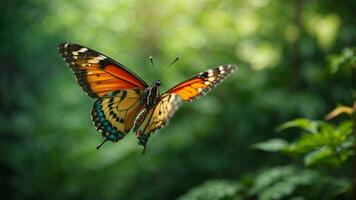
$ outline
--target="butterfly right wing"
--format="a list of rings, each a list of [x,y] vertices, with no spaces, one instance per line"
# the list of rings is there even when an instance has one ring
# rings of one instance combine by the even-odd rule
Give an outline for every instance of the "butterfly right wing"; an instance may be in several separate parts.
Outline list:
[[[156,104],[154,108],[150,109],[145,116],[144,122],[142,123],[143,129],[141,130],[136,131],[136,136],[139,140],[139,144],[145,146],[151,134],[158,129],[162,128],[168,124],[170,120],[178,109],[182,101],[181,97],[179,95],[175,94],[166,93],[161,95],[159,102]]]
[[[104,55],[89,48],[77,44],[69,43],[62,43],[59,47],[59,52],[76,76],[78,83],[89,96],[95,98],[101,97],[113,91],[125,89],[143,89],[149,86],[140,77],[128,69],[123,65]]]
[[[235,71],[237,67],[233,65],[223,65],[204,71],[181,83],[168,90],[167,93],[172,93],[177,94],[185,101],[192,101],[206,94],[214,87],[229,76],[229,75]]]
[[[97,130],[99,130],[106,139],[111,141],[116,142],[124,137],[131,129],[133,125],[135,119],[138,114],[145,106],[141,103],[141,96],[144,90],[136,89],[134,90],[120,90],[109,93],[109,94],[98,99],[95,102],[91,113],[94,124]]]
[[[170,119],[178,109],[180,104],[182,100],[188,101],[192,101],[197,98],[205,94],[222,81],[230,75],[237,68],[233,65],[222,65],[198,74],[191,78],[177,85],[169,90],[165,93],[161,95],[159,102],[155,106],[155,107],[147,111],[143,109],[144,118],[138,120],[144,122],[142,123],[143,129],[136,131],[136,136],[139,140],[139,144],[145,146],[150,136],[154,131],[163,127],[167,125]]]

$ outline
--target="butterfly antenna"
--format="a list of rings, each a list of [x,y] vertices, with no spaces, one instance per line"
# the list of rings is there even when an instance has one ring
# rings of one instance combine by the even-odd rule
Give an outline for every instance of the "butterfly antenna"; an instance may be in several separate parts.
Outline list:
[[[180,56],[177,56],[172,62],[169,66],[168,64],[168,68],[167,66],[166,70],[163,71],[160,75],[160,77],[170,69],[170,67],[174,65],[180,58]]]
[[[96,148],[98,151],[99,149],[102,145],[108,141],[110,140],[107,138],[101,142]]]
[[[153,61],[153,57],[151,56],[149,56],[150,62],[152,66],[155,73],[155,75],[157,75],[157,71],[155,65]]]
[[[167,68],[169,68],[175,64],[180,58],[178,55],[175,59]]]

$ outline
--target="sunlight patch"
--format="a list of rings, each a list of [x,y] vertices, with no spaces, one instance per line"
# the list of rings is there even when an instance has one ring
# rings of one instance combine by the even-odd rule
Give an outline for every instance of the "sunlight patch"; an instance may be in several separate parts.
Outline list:
[[[237,57],[242,60],[250,64],[252,69],[257,70],[261,70],[266,68],[270,68],[276,66],[280,61],[280,52],[279,48],[267,42],[256,43],[254,42],[249,41],[245,42],[240,45],[236,46],[235,52]]]
[[[312,35],[316,37],[319,47],[323,49],[324,50],[330,49],[333,45],[335,42],[341,23],[340,17],[338,15],[334,14],[329,14],[325,16],[318,15],[313,13],[314,14],[307,14],[303,17],[304,25],[305,25],[308,32]]]

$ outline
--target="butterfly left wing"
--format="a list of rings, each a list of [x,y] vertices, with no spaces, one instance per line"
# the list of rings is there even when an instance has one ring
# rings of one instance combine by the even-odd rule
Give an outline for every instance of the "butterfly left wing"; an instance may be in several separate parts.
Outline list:
[[[133,125],[135,119],[137,115],[144,107],[141,102],[141,97],[143,90],[135,89],[137,90],[120,90],[112,92],[107,95],[96,100],[93,107],[91,114],[92,114],[92,119],[97,130],[99,130],[106,139],[105,141],[109,140],[115,142],[123,138],[131,129]]]
[[[211,69],[210,69],[200,73],[168,90],[167,93],[172,93],[177,94],[185,101],[192,101],[206,94],[214,87],[228,77],[232,73],[238,68],[233,65],[222,65]]]
[[[61,55],[75,74],[79,84],[88,95],[93,98],[101,97],[113,91],[125,89],[143,89],[149,86],[140,77],[120,63],[98,52],[87,47],[71,43],[63,43],[59,45],[59,51]]]
[[[171,118],[178,109],[182,101],[180,96],[176,94],[168,93],[164,93],[166,94],[162,94],[159,101],[155,107],[148,111],[148,113],[146,116],[145,121],[141,124],[143,124],[143,129],[136,132],[136,136],[139,140],[139,144],[145,146],[150,136],[154,131],[163,127],[166,126]]]

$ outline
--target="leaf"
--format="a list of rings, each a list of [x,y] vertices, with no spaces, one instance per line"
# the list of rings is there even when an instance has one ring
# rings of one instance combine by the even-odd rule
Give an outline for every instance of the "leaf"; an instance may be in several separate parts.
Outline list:
[[[265,151],[272,152],[276,152],[281,151],[286,149],[289,145],[287,141],[279,138],[274,138],[276,139],[271,139],[264,142],[253,144],[255,145],[252,145],[253,148]]]
[[[344,162],[349,158],[354,155],[354,150],[352,149],[348,149],[350,150],[345,150],[340,153],[339,158],[340,162]]]
[[[250,195],[254,195],[259,193],[263,191],[263,190],[271,185],[276,182],[282,179],[284,177],[293,174],[295,171],[294,167],[290,166],[286,165],[288,166],[280,166],[274,167],[265,171],[261,173],[256,177],[254,186],[250,189],[249,193]]]
[[[341,114],[345,113],[350,115],[354,112],[355,112],[352,107],[344,106],[340,106],[336,108],[325,116],[325,119],[328,120],[329,120],[338,116]]]
[[[337,129],[340,133],[341,134],[347,136],[351,134],[352,132],[353,122],[350,120],[345,120],[347,121],[343,121],[337,128]]]
[[[321,160],[329,157],[333,155],[334,153],[332,149],[326,146],[323,147],[318,149],[307,154],[304,158],[304,163],[307,167],[308,166],[312,165]]]
[[[327,57],[328,61],[328,68],[331,74],[335,74],[336,73],[342,69],[342,67],[353,67],[355,68],[356,59],[355,52],[356,52],[355,48],[345,48],[340,54],[336,54],[330,55]]]
[[[306,153],[321,146],[324,146],[325,144],[323,138],[321,134],[305,134],[298,138],[296,142],[293,143],[289,146],[288,151],[290,152],[299,154]]]
[[[332,187],[334,187],[333,194],[335,196],[342,194],[345,194],[351,191],[352,185],[352,181],[350,179],[344,178],[333,179],[333,183]]]
[[[280,181],[274,184],[270,187],[259,194],[259,199],[263,200],[276,199],[281,199],[294,193],[298,186],[312,184],[316,176],[316,172],[311,170],[297,170],[296,168],[295,173],[294,173],[285,177]]]
[[[260,200],[269,200],[280,199],[293,193],[293,192],[296,188],[296,185],[292,183],[285,181],[280,181],[270,187],[266,190],[260,193],[258,196]]]
[[[295,128],[300,128],[307,131],[311,133],[317,133],[319,124],[318,122],[307,119],[302,118],[298,118],[291,121],[289,121],[277,127],[277,132],[283,131],[284,130],[288,128],[297,127]]]
[[[235,181],[225,180],[221,179],[221,180],[217,179],[219,180],[209,180],[203,183],[203,184],[193,188],[187,193],[183,195],[178,198],[180,200],[195,200],[199,199],[210,200],[229,199],[233,199],[234,196],[236,200],[236,193],[241,190],[242,190],[242,186],[236,182]]]
[[[249,192],[250,195],[257,195],[259,199],[263,200],[282,199],[293,194],[298,187],[302,185],[311,185],[317,176],[317,172],[310,170],[302,170],[289,165],[285,166],[279,166],[265,171],[259,174],[256,179],[255,184]]]

